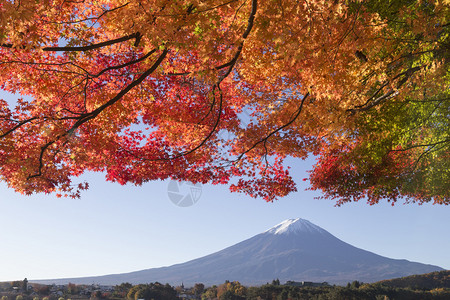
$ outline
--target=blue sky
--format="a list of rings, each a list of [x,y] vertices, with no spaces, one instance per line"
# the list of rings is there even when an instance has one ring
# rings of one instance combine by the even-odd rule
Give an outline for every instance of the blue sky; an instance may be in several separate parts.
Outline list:
[[[102,174],[88,174],[82,177],[91,183],[90,189],[84,192],[81,199],[58,199],[51,195],[22,196],[7,188],[5,183],[0,183],[0,281],[24,279],[42,279],[99,275],[126,272],[178,263],[209,254],[258,234],[288,218],[304,218],[320,226],[339,238],[355,246],[392,258],[399,258],[431,264],[450,269],[450,233],[450,206],[404,205],[400,203],[393,207],[386,203],[370,206],[363,202],[336,207],[332,201],[314,199],[317,193],[306,191],[307,183],[302,181],[313,160],[290,162],[299,191],[273,203],[229,192],[226,186],[203,185],[199,201],[191,207],[178,207],[170,201],[167,190],[168,182],[151,182],[138,187],[106,183]]]

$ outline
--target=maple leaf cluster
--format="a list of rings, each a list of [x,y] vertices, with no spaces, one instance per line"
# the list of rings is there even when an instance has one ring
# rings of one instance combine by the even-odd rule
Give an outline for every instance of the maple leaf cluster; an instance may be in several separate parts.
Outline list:
[[[450,5],[448,1],[394,0],[344,1],[310,0],[301,1],[221,0],[199,1],[136,0],[92,1],[35,0],[4,1],[0,1],[0,89],[18,95],[16,103],[0,100],[0,176],[12,189],[25,194],[41,192],[77,198],[88,183],[74,184],[72,180],[87,171],[104,172],[108,181],[138,184],[149,181],[169,178],[197,183],[230,184],[230,189],[270,201],[296,190],[296,184],[283,160],[287,157],[305,158],[312,154],[318,159],[310,174],[311,189],[322,189],[324,197],[335,199],[338,204],[366,198],[372,205],[383,199],[394,202],[403,197],[409,202],[450,204],[449,113]]]

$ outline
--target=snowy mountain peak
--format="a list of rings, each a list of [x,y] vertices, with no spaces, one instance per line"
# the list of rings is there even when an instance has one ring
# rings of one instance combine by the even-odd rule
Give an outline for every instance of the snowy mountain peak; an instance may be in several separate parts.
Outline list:
[[[301,233],[299,232],[316,233],[322,233],[326,231],[323,229],[304,219],[296,218],[298,219],[290,219],[286,220],[275,226],[266,231],[266,233],[278,234]]]

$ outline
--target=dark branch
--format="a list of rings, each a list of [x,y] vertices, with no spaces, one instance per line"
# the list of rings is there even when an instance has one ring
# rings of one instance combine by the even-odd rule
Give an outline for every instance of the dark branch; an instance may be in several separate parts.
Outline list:
[[[135,60],[119,65],[106,68],[101,71],[95,75],[90,76],[93,77],[98,77],[104,73],[111,70],[115,70],[123,68],[140,62],[146,59],[156,52],[156,49],[154,49],[145,55]]]
[[[446,139],[444,140],[432,143],[422,144],[413,145],[406,148],[389,150],[391,152],[401,152],[410,150],[415,148],[426,147],[434,147],[440,144],[450,143],[450,139]]]
[[[7,137],[6,136],[22,126],[33,121],[34,120],[39,119],[36,117],[32,117],[32,118],[19,122],[18,124],[4,133],[0,135],[0,139],[1,138]]]
[[[138,78],[132,82],[126,87],[122,90],[114,97],[107,102],[91,112],[84,115],[78,118],[79,120],[69,129],[68,133],[70,133],[77,129],[80,126],[86,122],[94,118],[104,110],[108,107],[111,106],[117,102],[126,94],[132,89],[136,86],[143,82],[150,74],[154,72],[164,59],[168,52],[167,48],[163,52],[151,67],[146,71]]]
[[[72,47],[68,46],[62,47],[46,47],[42,48],[43,51],[58,52],[62,51],[71,52],[80,52],[92,50],[119,43],[133,39],[135,39],[135,46],[138,45],[141,38],[140,32],[136,32],[136,33],[115,39],[99,43],[86,46]],[[2,44],[1,47],[10,48],[14,48],[14,44]],[[25,47],[21,46],[20,49]]]
[[[386,93],[376,98],[375,98],[389,83],[387,80],[364,104],[356,106],[351,109],[346,110],[352,114],[358,112],[366,111],[378,105],[386,100],[396,96],[399,91],[391,89]],[[404,85],[414,73],[420,70],[424,66],[416,66],[418,67],[411,68],[407,70],[396,75],[393,79],[394,80],[401,78],[397,84],[397,89]]]
[[[44,165],[43,162],[43,157],[45,152],[48,148],[49,147],[62,137],[62,135],[60,135],[54,140],[47,143],[43,146],[42,145],[41,150],[39,158],[39,164],[38,171],[36,174],[30,175],[28,176],[28,180],[33,178],[38,177],[42,175],[42,169]]]
[[[248,24],[246,30],[243,35],[242,37],[243,39],[239,46],[237,51],[234,57],[227,63],[223,65],[225,66],[229,66],[229,68],[225,74],[221,76],[220,80],[219,78],[219,83],[225,79],[231,72],[235,65],[243,49],[244,42],[252,30],[257,9],[257,0],[253,0],[252,3],[252,8],[250,16],[248,20]]]
[[[266,149],[266,153],[267,151],[266,144],[269,138],[278,132],[286,128],[292,124],[299,116],[302,110],[304,103],[306,99],[309,95],[309,91],[303,98],[300,105],[295,114],[291,119],[291,120],[282,126],[271,132],[265,137],[261,139],[255,143],[249,148],[245,151],[241,153],[235,161],[236,162],[241,160],[243,156],[255,148],[260,144],[263,143],[263,144]]]
[[[203,139],[201,143],[192,149],[176,156],[175,158],[184,155],[186,155],[195,151],[205,144],[210,138],[216,130],[220,121],[222,112],[222,92],[220,88],[220,83],[230,74],[236,63],[242,51],[244,42],[250,33],[254,23],[254,19],[256,14],[257,8],[257,0],[252,0],[252,8],[251,13],[248,20],[248,24],[246,30],[242,36],[243,39],[235,55],[231,61],[226,64],[229,68],[225,74],[221,76],[213,87],[213,92],[214,100],[211,109],[205,118],[211,113],[212,109],[215,105],[215,88],[219,91],[220,96],[218,116],[214,125],[212,129],[207,136]]]
[[[257,0],[252,0],[252,6],[251,13],[248,20],[248,24],[246,30],[242,35],[243,39],[235,55],[232,60],[223,65],[218,67],[222,68],[229,67],[226,73],[219,78],[212,88],[213,102],[210,109],[204,119],[212,112],[214,107],[216,104],[216,90],[218,91],[220,96],[219,103],[218,115],[213,126],[211,130],[208,134],[198,145],[193,148],[189,150],[184,151],[171,157],[165,158],[153,159],[149,159],[139,158],[142,160],[156,161],[165,160],[171,160],[176,159],[194,152],[204,145],[212,136],[217,129],[222,115],[222,107],[223,105],[222,92],[220,88],[220,83],[230,74],[238,59],[242,51],[244,42],[250,33],[253,26],[256,13],[257,9]],[[178,73],[176,74],[169,74],[172,75],[186,75],[189,73]]]
[[[132,82],[122,90],[114,97],[104,104],[99,107],[93,111],[89,113],[84,114],[77,118],[78,120],[71,128],[51,141],[42,146],[40,151],[38,172],[36,174],[28,176],[28,179],[41,176],[43,167],[43,160],[45,152],[49,147],[57,141],[66,136],[71,134],[78,128],[85,123],[99,115],[102,111],[111,106],[120,100],[132,89],[136,86],[143,82],[150,74],[154,72],[164,59],[169,51],[166,48],[153,65],[138,78]]]
[[[243,39],[239,45],[237,50],[235,54],[231,60],[221,65],[214,67],[215,70],[220,70],[228,67],[229,68],[226,73],[222,76],[219,82],[223,81],[231,72],[239,57],[243,49],[243,45],[245,40],[248,36],[252,30],[257,9],[257,0],[253,0],[252,3],[252,8],[251,13],[248,20],[248,24],[246,30],[243,34],[242,37]],[[174,76],[182,76],[191,74],[191,72],[181,72],[177,73],[171,73],[167,75]]]

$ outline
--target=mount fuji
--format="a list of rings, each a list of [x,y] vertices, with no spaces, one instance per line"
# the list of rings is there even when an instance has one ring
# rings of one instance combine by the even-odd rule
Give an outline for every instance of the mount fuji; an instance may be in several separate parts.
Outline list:
[[[289,280],[300,281],[327,282],[331,284],[343,284],[356,280],[364,282],[370,282],[416,274],[420,274],[444,270],[437,266],[384,257],[365,250],[360,249],[342,241],[318,226],[304,219],[289,219],[260,234],[218,252],[180,264],[166,267],[148,269],[129,273],[91,277],[39,281],[49,283],[94,283],[109,285],[119,284],[123,282],[138,283],[158,282],[176,285],[183,283],[189,286],[202,282],[206,285],[219,284],[227,280],[232,281],[236,280],[246,285],[254,285],[263,284],[277,278],[282,282]]]

